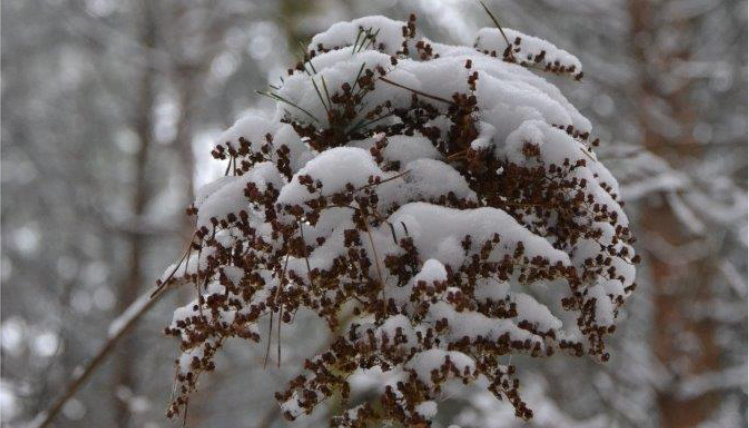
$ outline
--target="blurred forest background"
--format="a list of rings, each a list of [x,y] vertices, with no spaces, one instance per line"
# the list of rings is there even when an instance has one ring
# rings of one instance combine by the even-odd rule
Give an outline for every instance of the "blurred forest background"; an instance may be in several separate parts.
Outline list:
[[[299,58],[298,44],[335,22],[376,13],[401,20],[417,12],[419,29],[434,40],[469,42],[476,29],[493,25],[477,2],[413,0],[308,1],[212,0],[2,0],[2,300],[0,408],[3,426],[24,426],[62,394],[80,366],[95,355],[119,326],[111,323],[143,294],[152,291],[155,279],[178,258],[192,231],[184,212],[195,188],[224,172],[208,155],[216,136],[247,109],[269,107],[271,102],[254,95]],[[537,417],[528,425],[514,419],[510,405],[498,404],[476,389],[456,394],[438,426],[460,425],[464,428],[535,427],[739,427],[747,424],[747,6],[740,0],[497,0],[486,2],[505,26],[547,39],[580,57],[586,70],[582,84],[548,75],[590,120],[603,143],[598,154],[620,180],[644,263],[639,270],[638,288],[614,337],[612,359],[606,365],[560,357],[524,369],[524,392]],[[191,290],[178,290],[161,299],[116,346],[74,397],[67,401],[51,427],[168,427],[164,412],[171,390],[177,343],[161,334],[176,304],[191,299]],[[272,396],[326,337],[321,324],[310,322],[284,333],[285,361],[281,369],[262,370],[262,347],[238,343],[224,351],[215,374],[205,378],[190,407],[188,427],[286,427]],[[323,426],[324,414],[307,419],[306,426]]]

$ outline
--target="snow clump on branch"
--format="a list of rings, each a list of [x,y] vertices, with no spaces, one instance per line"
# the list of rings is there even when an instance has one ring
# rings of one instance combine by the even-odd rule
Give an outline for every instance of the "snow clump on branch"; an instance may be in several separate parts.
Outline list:
[[[222,136],[212,156],[228,162],[227,175],[201,189],[189,213],[196,217],[196,236],[184,259],[167,271],[161,285],[178,276],[193,282],[199,291],[197,300],[176,311],[167,333],[181,339],[182,358],[178,359],[177,392],[168,413],[173,417],[183,412],[202,372],[214,370],[213,356],[231,336],[258,342],[272,339],[258,328],[258,322],[291,324],[298,309],[312,311],[327,322],[334,338],[329,347],[306,361],[303,372],[276,396],[286,417],[292,420],[310,413],[335,394],[342,400],[344,411],[331,420],[333,426],[360,427],[372,422],[390,421],[409,426],[428,426],[437,414],[441,389],[446,382],[482,382],[497,398],[509,400],[519,418],[531,419],[533,412],[521,397],[514,366],[501,363],[500,357],[519,354],[541,359],[559,352],[608,360],[604,337],[614,331],[618,312],[635,287],[635,253],[616,181],[595,156],[591,125],[554,85],[538,75],[544,72],[580,80],[583,69],[578,59],[550,43],[512,30],[482,29],[473,47],[438,44],[418,36],[413,16],[406,23],[378,16],[336,24],[313,38],[303,59],[266,95],[277,101],[274,118],[243,117]],[[375,401],[353,403],[350,376],[371,371],[391,373]]]

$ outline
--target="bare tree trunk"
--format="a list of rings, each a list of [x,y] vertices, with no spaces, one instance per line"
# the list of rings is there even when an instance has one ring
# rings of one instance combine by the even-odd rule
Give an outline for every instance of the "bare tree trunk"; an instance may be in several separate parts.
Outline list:
[[[666,243],[676,249],[697,239],[680,223],[664,195],[658,195],[643,207],[641,235],[645,238],[645,249],[650,262],[654,301],[654,316],[653,351],[658,361],[673,377],[669,385],[657,392],[657,404],[661,428],[695,427],[707,418],[714,407],[716,396],[705,394],[688,399],[680,398],[674,388],[683,378],[719,369],[719,351],[714,339],[715,324],[708,320],[695,320],[691,309],[711,298],[711,281],[714,271],[709,259],[690,261],[678,260],[678,253],[667,257],[661,253],[648,250],[648,242]],[[647,0],[630,0],[631,36],[640,80],[637,92],[640,108],[639,121],[645,148],[677,165],[689,159],[697,159],[702,155],[696,142],[692,141],[692,125],[695,114],[689,99],[689,81],[682,82],[679,90],[664,93],[657,81],[659,74],[668,72],[677,60],[687,60],[690,56],[688,43],[675,51],[663,54],[656,51],[656,30],[657,4]],[[656,101],[665,102],[682,129],[678,136],[669,138],[665,137],[657,122],[650,114]],[[673,22],[676,31],[687,32],[691,23],[687,21]],[[695,338],[697,347],[686,347],[684,341],[685,334]]]
[[[713,271],[708,260],[700,260],[676,267],[671,260],[664,260],[650,251],[649,255],[654,296],[654,322],[653,349],[657,359],[674,377],[670,385],[658,392],[656,399],[662,428],[694,427],[707,418],[715,407],[716,396],[707,393],[688,399],[680,398],[677,389],[669,386],[677,385],[683,378],[719,369],[718,349],[714,341],[714,323],[706,319],[694,321],[691,308],[710,299],[710,281]],[[676,246],[684,244],[688,239],[664,200],[661,205],[648,207],[643,214],[643,227],[645,234],[651,234]],[[685,347],[684,338],[687,334],[696,339],[699,349]]]
[[[149,152],[152,143],[155,71],[151,59],[147,57],[143,66],[134,120],[134,126],[139,142],[139,149],[135,156],[135,164],[133,180],[133,191],[131,205],[131,214],[136,220],[144,215],[149,193],[147,172]],[[132,343],[121,348],[116,357],[114,372],[115,385],[114,392],[116,425],[121,428],[129,428],[131,416],[128,402],[122,399],[120,391],[134,392],[136,384],[137,348]],[[129,245],[126,277],[118,288],[116,313],[123,313],[138,296],[142,282],[142,258],[146,245],[144,233],[126,232],[126,239]],[[148,56],[155,45],[156,27],[153,6],[149,0],[143,0],[141,4],[142,16],[140,42]]]

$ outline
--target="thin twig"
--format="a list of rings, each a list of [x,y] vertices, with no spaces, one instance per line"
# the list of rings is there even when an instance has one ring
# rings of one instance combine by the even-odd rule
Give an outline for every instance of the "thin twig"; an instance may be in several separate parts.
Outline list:
[[[410,173],[410,170],[405,170],[405,171],[381,181],[365,185],[355,190],[356,191],[358,191],[366,189],[372,187],[378,186],[387,182],[395,180],[404,176]]]
[[[274,300],[278,302],[282,293],[282,289],[285,277],[288,264],[289,257],[289,253],[287,252],[285,260],[284,265],[279,282],[279,287],[277,288]],[[274,318],[272,310],[269,311],[270,317],[268,340],[268,344],[266,346],[266,354],[264,360],[263,368],[266,368],[269,357],[271,345],[273,322]],[[278,339],[279,343],[279,349],[278,354],[279,360],[277,363],[280,368],[280,324],[279,326],[279,335]],[[281,304],[279,312],[279,324],[283,321],[281,319],[283,307]]]
[[[182,427],[182,428],[186,428],[187,424],[188,411],[189,407],[189,396],[185,401],[183,418]]]
[[[281,367],[282,348],[281,337],[281,329],[283,321],[283,311],[284,309],[282,304],[279,310],[279,319],[277,329],[277,368]]]
[[[116,333],[108,339],[106,343],[101,347],[91,360],[88,361],[79,374],[75,375],[73,379],[59,398],[46,410],[40,413],[29,426],[36,428],[44,428],[49,426],[60,412],[68,401],[83,387],[92,375],[112,352],[121,340],[135,325],[166,293],[170,288],[160,288],[154,296],[147,292],[135,301],[133,305],[137,304],[147,298],[147,302],[138,311],[133,313]],[[128,313],[129,308],[123,313]]]
[[[368,236],[375,260],[376,269],[382,289],[383,303],[383,308],[386,314],[387,310],[387,301],[385,289],[385,283],[383,274],[381,269],[378,255],[377,251],[371,231],[367,220],[365,217],[364,222]]]
[[[226,170],[225,171],[224,176],[228,176],[231,169],[233,155],[229,160],[227,164]]]
[[[303,230],[303,223],[300,218],[299,222],[300,234],[302,239],[302,243],[304,247],[304,254],[305,262],[308,274],[308,278],[310,282],[310,284],[314,289],[314,284],[311,267],[307,251],[306,243]]]
[[[447,159],[448,161],[457,159],[464,155],[466,155],[470,149],[467,149],[460,151],[446,157],[446,161]]]
[[[267,369],[267,364],[269,357],[271,345],[272,337],[272,333],[274,318],[272,310],[269,312],[270,318],[269,323],[268,338],[268,342],[266,346],[266,350],[263,365],[263,369]]]
[[[156,295],[171,282],[174,276],[184,261],[185,265],[184,273],[187,273],[188,266],[189,262],[189,258],[197,232],[194,232],[188,244],[187,248],[173,270],[168,276],[157,288],[150,296],[152,298]],[[198,260],[198,270],[200,266],[200,260]]]

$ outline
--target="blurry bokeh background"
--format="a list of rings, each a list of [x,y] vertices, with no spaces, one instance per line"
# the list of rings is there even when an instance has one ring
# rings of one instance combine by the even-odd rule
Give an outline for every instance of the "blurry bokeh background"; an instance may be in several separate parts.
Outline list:
[[[179,257],[192,229],[184,211],[195,189],[224,171],[208,154],[217,135],[247,109],[270,107],[270,101],[254,95],[299,58],[299,44],[333,23],[375,13],[402,20],[417,12],[419,30],[435,41],[471,43],[475,30],[492,24],[477,2],[417,0],[304,1],[222,0],[2,0],[2,300],[0,406],[3,426],[24,426],[63,393],[77,369],[107,343],[110,324],[153,284],[167,266]],[[639,288],[628,305],[612,344],[613,358],[607,365],[561,357],[523,369],[525,395],[537,417],[525,426],[513,418],[511,407],[473,389],[456,393],[436,426],[498,427],[746,427],[747,400],[747,4],[737,0],[498,0],[486,2],[505,26],[547,39],[581,58],[587,75],[581,84],[548,75],[592,122],[602,144],[598,154],[620,180],[644,261],[639,272]],[[178,427],[164,418],[178,344],[161,334],[176,304],[192,298],[190,290],[177,290],[152,307],[52,422],[55,427]],[[223,353],[216,373],[206,377],[190,408],[188,427],[283,427],[272,395],[298,370],[299,363],[327,338],[323,325],[310,321],[284,332],[285,360],[281,369],[262,370],[262,349],[237,342]],[[323,411],[297,426],[325,426]]]

